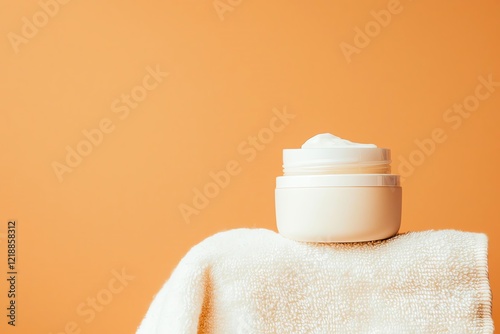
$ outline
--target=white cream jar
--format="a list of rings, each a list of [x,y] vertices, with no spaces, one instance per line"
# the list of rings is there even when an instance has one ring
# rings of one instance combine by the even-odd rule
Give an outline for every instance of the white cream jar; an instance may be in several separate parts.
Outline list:
[[[372,144],[363,144],[353,143],[329,134],[320,134],[310,139],[299,149],[284,149],[283,154],[283,164],[284,176],[277,177],[275,196],[277,227],[280,234],[290,239],[311,242],[357,242],[384,239],[395,235],[400,230],[402,194],[398,175],[390,174],[390,150],[376,147]]]

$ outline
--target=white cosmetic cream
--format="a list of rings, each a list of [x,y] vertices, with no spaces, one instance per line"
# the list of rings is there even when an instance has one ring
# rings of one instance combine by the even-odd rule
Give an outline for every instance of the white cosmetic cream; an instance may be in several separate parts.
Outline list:
[[[384,239],[395,235],[400,228],[402,194],[398,175],[390,174],[390,149],[379,148],[373,144],[354,143],[329,134],[320,134],[310,139],[303,144],[301,149],[284,149],[283,154],[283,165],[284,175],[277,178],[276,189],[276,214],[278,231],[285,237],[299,241],[320,242],[352,242]]]
[[[302,146],[303,149],[314,148],[346,148],[359,147],[376,148],[377,146],[373,144],[367,144],[355,143],[341,138],[328,133],[323,133],[325,134],[320,134],[313,137],[306,141]]]

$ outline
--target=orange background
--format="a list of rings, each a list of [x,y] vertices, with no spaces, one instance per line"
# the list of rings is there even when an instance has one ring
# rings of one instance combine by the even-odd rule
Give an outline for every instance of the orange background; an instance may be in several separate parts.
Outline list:
[[[1,109],[0,226],[3,248],[0,267],[6,272],[5,239],[8,219],[18,221],[18,317],[15,329],[1,321],[0,331],[23,333],[69,333],[64,326],[75,326],[83,333],[134,333],[153,297],[187,250],[207,236],[223,230],[241,227],[274,228],[274,178],[281,174],[281,149],[299,147],[308,137],[327,131],[358,142],[370,142],[393,149],[393,171],[405,171],[402,230],[453,229],[482,232],[490,237],[490,278],[494,295],[500,294],[499,159],[500,86],[460,124],[443,119],[449,107],[473,94],[481,76],[500,82],[500,2],[402,0],[399,4],[387,1],[255,1],[219,0],[220,14],[211,0],[153,1],[71,1],[61,5],[45,25],[39,1],[0,1],[0,83]],[[81,131],[97,128],[102,119],[109,119],[115,127],[60,183],[51,164],[65,162],[67,145],[74,149],[86,138]],[[180,205],[192,205],[194,192],[211,182],[210,172],[221,171],[233,159],[241,167],[229,184],[186,221],[180,213]],[[135,89],[138,95],[148,67],[170,73],[125,117],[114,110],[111,103]],[[250,158],[249,136],[258,136],[274,117],[273,108],[296,116]],[[355,46],[355,29],[368,27],[372,36],[347,60],[340,48],[342,42]],[[437,144],[432,154],[422,156],[415,141],[429,139],[434,128],[443,130],[447,140]],[[21,36],[25,17],[32,22],[34,14],[41,26],[36,34],[14,47],[11,33]],[[114,272],[123,270],[133,278],[109,300],[109,286]],[[80,312],[88,299],[98,296],[108,298],[91,320]],[[372,13],[393,7],[399,10],[379,32]],[[418,164],[411,173],[401,167],[401,159],[411,159]],[[1,309],[7,306],[5,279],[0,280]]]

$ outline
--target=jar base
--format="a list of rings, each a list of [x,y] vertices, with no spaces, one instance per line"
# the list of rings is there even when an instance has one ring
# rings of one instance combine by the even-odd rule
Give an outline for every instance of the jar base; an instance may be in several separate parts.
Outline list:
[[[336,242],[340,243],[347,242],[362,242],[380,240],[392,237],[398,233],[400,227],[401,219],[402,190],[400,186],[383,186],[381,187],[327,187],[305,188],[277,188],[275,192],[277,228],[280,234],[289,239],[298,241],[327,243]]]

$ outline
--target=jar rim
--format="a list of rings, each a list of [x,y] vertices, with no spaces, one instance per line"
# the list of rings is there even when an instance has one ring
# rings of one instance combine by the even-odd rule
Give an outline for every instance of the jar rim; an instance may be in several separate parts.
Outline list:
[[[379,186],[400,186],[400,176],[396,174],[327,174],[323,175],[302,175],[280,176],[276,178],[276,188],[305,188],[328,187],[356,187]]]

